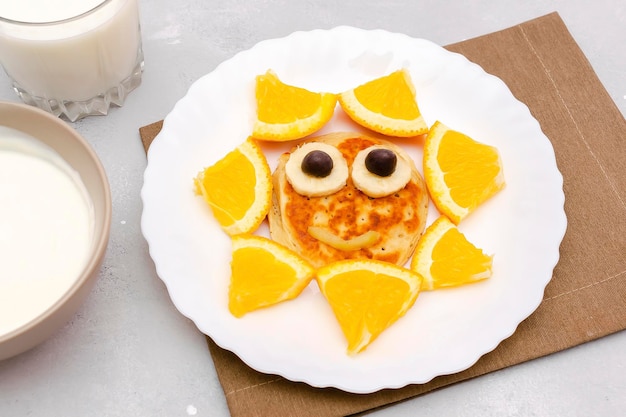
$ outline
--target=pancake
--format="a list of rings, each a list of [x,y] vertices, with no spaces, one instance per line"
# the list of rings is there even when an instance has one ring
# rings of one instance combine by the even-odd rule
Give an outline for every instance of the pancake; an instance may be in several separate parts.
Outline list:
[[[359,151],[374,145],[385,145],[409,162],[411,173],[410,181],[400,190],[384,197],[372,198],[356,188],[349,175],[344,187],[332,194],[318,197],[308,197],[297,193],[287,179],[285,172],[285,165],[294,149],[281,155],[273,175],[273,197],[268,219],[272,239],[299,253],[316,267],[320,267],[331,262],[346,259],[375,259],[403,266],[411,256],[424,229],[428,210],[428,196],[425,183],[412,160],[403,149],[389,141],[352,132],[341,132],[319,136],[308,141],[322,142],[336,147],[346,160],[351,172],[354,159]],[[354,238],[372,230],[380,233],[380,239],[371,246],[349,251],[340,250],[312,237],[307,231],[311,225],[331,230],[337,236],[346,240]]]

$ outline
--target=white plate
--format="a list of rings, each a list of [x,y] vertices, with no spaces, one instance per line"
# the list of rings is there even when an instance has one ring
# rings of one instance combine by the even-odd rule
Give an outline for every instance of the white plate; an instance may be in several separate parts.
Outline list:
[[[526,106],[515,99],[504,83],[458,54],[452,53],[430,42],[384,31],[366,31],[348,27],[294,33],[284,38],[264,41],[224,62],[213,71],[195,82],[166,118],[162,130],[150,147],[142,192],[143,203],[142,228],[158,273],[177,308],[220,346],[235,353],[252,368],[318,387],[336,387],[349,392],[364,393],[429,381],[436,376],[463,371],[513,333],[520,322],[536,310],[559,256],[559,246],[566,228],[561,175],[556,165],[553,148]],[[428,125],[438,120],[500,150],[508,186],[463,222],[460,228],[472,242],[494,256],[493,277],[485,282],[456,289],[422,293],[413,308],[356,358],[345,355],[346,343],[328,305],[313,282],[297,299],[235,319],[226,308],[230,268],[230,241],[215,222],[204,202],[192,192],[192,178],[204,167],[212,164],[243,141],[250,134],[255,111],[254,77],[272,68],[284,82],[319,91],[340,92],[404,66],[409,70],[416,88],[418,101]],[[334,118],[319,133],[356,129],[338,107]],[[264,148],[271,167],[275,167],[277,155],[293,143]],[[421,167],[421,145],[404,145]],[[431,204],[428,224],[438,215]],[[266,224],[257,233],[268,236]]]

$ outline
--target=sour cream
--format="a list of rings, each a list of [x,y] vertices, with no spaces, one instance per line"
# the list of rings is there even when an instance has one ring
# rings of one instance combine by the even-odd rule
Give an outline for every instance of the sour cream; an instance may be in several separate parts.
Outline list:
[[[35,139],[15,130],[0,126],[0,335],[13,331],[35,319],[56,303],[73,285],[87,262],[87,257],[93,243],[94,223],[93,207],[86,190],[78,174],[53,150]]]

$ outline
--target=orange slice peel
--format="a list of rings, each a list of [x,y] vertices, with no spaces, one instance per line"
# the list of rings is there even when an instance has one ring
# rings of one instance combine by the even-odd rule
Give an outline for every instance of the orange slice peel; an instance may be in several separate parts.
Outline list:
[[[337,97],[334,93],[322,92],[313,92],[303,88],[287,84],[281,81],[273,71],[269,70],[265,74],[256,76],[256,87],[255,91],[257,107],[252,136],[260,140],[281,142],[302,138],[315,132],[320,129],[332,118],[337,101]]]
[[[409,268],[423,277],[421,290],[433,290],[441,288],[459,286],[484,280],[491,277],[492,271],[493,256],[487,255],[468,240],[448,218],[442,215],[428,227],[418,243]]]
[[[419,274],[394,264],[375,260],[360,259],[338,261],[317,269],[316,279],[322,293],[330,305],[347,341],[347,352],[351,355],[361,352],[377,338],[386,329],[404,315],[415,302],[420,290],[422,278]]]
[[[424,134],[429,130],[419,109],[413,84],[408,70],[401,69],[384,76],[374,79],[342,93],[337,97],[343,110],[354,122],[371,130],[385,135],[399,137],[411,137]]]
[[[294,252],[268,238],[254,235],[237,235],[232,237],[231,279],[229,289],[229,311],[236,317],[241,317],[250,312],[282,302],[296,298],[306,287],[314,277],[315,270],[309,263]]]
[[[505,179],[500,156],[498,151],[495,147],[479,142],[460,132],[450,129],[438,120],[430,129],[425,141],[423,162],[424,176],[430,195],[439,212],[444,214],[457,225],[486,201],[505,187]]]
[[[230,235],[245,233],[250,233],[257,229],[267,215],[271,204],[272,189],[271,172],[266,159],[259,146],[252,138],[249,138],[213,165],[200,171],[194,179],[195,193],[202,196],[211,209],[215,218],[226,233]]]

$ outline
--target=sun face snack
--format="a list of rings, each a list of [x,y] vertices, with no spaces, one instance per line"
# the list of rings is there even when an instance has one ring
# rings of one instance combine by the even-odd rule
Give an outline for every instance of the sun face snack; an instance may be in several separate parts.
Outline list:
[[[320,196],[299,194],[290,182],[285,168],[292,156],[297,153],[298,147],[282,155],[273,174],[273,194],[269,217],[270,232],[273,239],[300,254],[317,268],[334,261],[346,259],[374,259],[403,265],[411,255],[425,227],[428,203],[428,196],[425,183],[411,159],[402,148],[388,141],[352,132],[338,132],[312,138],[308,143],[320,143],[337,148],[349,168],[344,187],[335,192]],[[365,192],[357,188],[352,178],[353,174],[368,168],[355,165],[355,159],[360,152],[371,148],[389,150],[395,155],[396,167],[391,169],[388,161],[379,161],[373,165],[383,165],[383,175],[372,174],[379,188],[388,182],[396,183],[385,195],[378,197],[368,196],[372,184],[367,184]],[[406,168],[411,173],[404,185],[398,188],[398,182],[390,180],[397,171],[402,173]],[[315,181],[323,181],[325,177],[315,177]],[[342,165],[341,161],[333,161],[333,165]],[[395,159],[386,156],[382,159]]]

